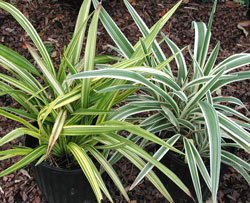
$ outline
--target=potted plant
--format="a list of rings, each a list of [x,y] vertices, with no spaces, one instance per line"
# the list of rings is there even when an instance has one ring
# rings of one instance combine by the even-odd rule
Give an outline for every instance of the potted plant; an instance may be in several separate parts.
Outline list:
[[[128,97],[128,104],[119,108],[117,112],[110,115],[110,119],[125,120],[136,114],[147,111],[156,112],[149,117],[145,118],[139,118],[141,126],[148,131],[155,134],[165,134],[166,141],[185,153],[185,156],[179,156],[188,167],[197,200],[203,202],[201,187],[202,178],[212,194],[212,201],[216,202],[217,193],[220,176],[221,163],[234,167],[250,184],[250,178],[247,172],[250,168],[249,164],[230,152],[232,147],[242,149],[249,153],[250,149],[249,118],[224,104],[235,104],[245,107],[239,99],[232,97],[216,96],[216,91],[228,83],[249,79],[250,71],[237,71],[237,68],[250,64],[250,53],[244,53],[236,54],[217,64],[217,57],[220,46],[219,41],[208,57],[208,51],[211,34],[212,21],[217,1],[215,1],[207,28],[203,22],[193,22],[192,26],[195,31],[195,39],[193,53],[190,46],[186,47],[193,62],[189,66],[182,52],[175,43],[163,34],[163,39],[158,43],[155,39],[157,32],[153,34],[155,30],[159,29],[164,25],[163,18],[149,29],[127,0],[123,0],[138,27],[143,34],[143,38],[133,47],[125,37],[103,8],[100,15],[102,22],[117,45],[120,53],[126,58],[145,57],[144,65],[140,64],[136,67],[130,67],[112,70],[106,69],[89,72],[79,73],[69,77],[69,79],[82,79],[96,77],[111,78],[115,75],[122,80],[126,80],[126,84],[115,85],[112,87],[104,88],[99,92],[106,92],[119,91],[125,95],[129,92],[142,91],[138,94]],[[153,167],[149,162],[140,173],[130,189],[134,188]],[[167,59],[159,46],[164,41],[171,49],[173,55]],[[159,161],[169,150],[163,146],[153,156]],[[137,136],[132,134],[128,137],[134,142],[140,141],[140,146],[144,147],[149,141],[141,139]],[[176,61],[177,75],[175,75],[169,64],[173,57]],[[95,7],[99,1],[93,0]],[[119,154],[112,156],[119,159]]]
[[[62,55],[59,67],[55,68],[51,59],[43,43],[35,29],[23,14],[9,3],[0,0],[0,8],[6,10],[15,18],[28,34],[36,49],[27,42],[24,42],[37,65],[31,64],[28,60],[4,45],[0,45],[0,65],[7,70],[10,75],[0,73],[0,95],[8,94],[20,104],[20,109],[0,106],[0,115],[21,123],[24,127],[17,128],[0,139],[1,146],[26,134],[26,147],[15,146],[11,149],[0,151],[1,160],[22,155],[22,159],[8,168],[0,172],[0,177],[6,176],[12,172],[21,168],[28,164],[33,162],[38,185],[49,202],[74,202],[93,201],[93,195],[89,194],[93,191],[97,202],[101,201],[104,193],[112,203],[112,199],[101,176],[102,172],[106,171],[122,194],[125,199],[129,201],[128,195],[112,165],[116,162],[107,160],[111,151],[116,151],[119,155],[128,158],[137,168],[141,169],[146,165],[145,161],[156,165],[160,170],[174,181],[185,193],[190,194],[188,189],[177,176],[166,167],[151,156],[135,143],[123,136],[120,132],[124,130],[166,147],[178,153],[184,154],[146,130],[127,122],[109,119],[108,115],[114,112],[113,106],[127,97],[116,92],[100,93],[101,89],[120,84],[122,80],[97,78],[93,79],[73,80],[68,79],[71,75],[82,72],[91,72],[97,63],[108,62],[115,62],[114,58],[107,56],[95,56],[97,26],[101,7],[100,3],[94,13],[89,15],[91,0],[85,0],[81,6],[72,39]],[[152,171],[147,174],[148,178],[171,203],[173,200],[157,176]],[[122,66],[130,66],[138,63],[138,59],[128,59],[118,63],[114,63],[109,67],[118,68]],[[87,23],[91,18],[85,48],[84,57],[80,58]],[[77,188],[76,180],[88,181]],[[87,192],[87,197],[82,197],[83,190]],[[139,61],[143,62],[144,58],[140,57]],[[90,185],[91,189],[85,189]]]

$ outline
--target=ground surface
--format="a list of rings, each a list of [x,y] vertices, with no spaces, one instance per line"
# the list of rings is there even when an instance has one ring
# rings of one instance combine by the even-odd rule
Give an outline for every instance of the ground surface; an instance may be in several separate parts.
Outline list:
[[[20,9],[31,22],[37,30],[50,51],[56,65],[59,58],[59,54],[67,43],[72,35],[77,12],[74,6],[60,3],[56,0],[16,0],[11,2]],[[237,24],[243,20],[247,20],[246,14],[247,10],[246,6],[238,6],[222,3],[218,5],[213,25],[213,36],[211,40],[211,50],[219,39],[221,43],[221,48],[218,60],[222,60],[226,57],[235,53],[246,52],[250,52],[250,39],[244,35],[242,31],[237,28]],[[211,4],[207,3],[203,3],[197,4],[194,0],[182,5],[163,29],[162,31],[181,47],[192,43],[195,34],[191,28],[191,22],[195,20],[207,23],[211,9]],[[25,202],[36,203],[45,202],[36,185],[29,167],[26,168],[0,179],[0,202],[6,203],[19,202]],[[222,177],[218,194],[218,202],[250,202],[250,197],[248,184],[240,175],[230,168],[224,176]],[[23,40],[28,38],[22,30],[9,14],[0,10],[0,42],[25,56],[28,56]],[[110,0],[109,4],[104,0],[104,6],[131,42],[135,43],[141,35],[132,20],[124,5],[119,0],[115,1]],[[140,15],[145,21],[148,26],[152,26],[167,10],[173,6],[176,1],[160,0],[149,1],[143,0],[133,0],[131,2]],[[132,202],[165,202],[164,198],[157,191],[146,179],[129,194]],[[248,109],[250,109],[250,97],[249,80],[229,85],[222,89],[221,94],[236,96],[242,100]],[[134,169],[128,161],[122,159],[116,167],[116,168],[125,186],[129,186],[137,175],[138,171]],[[108,37],[102,26],[99,27],[99,39],[97,45],[97,54],[108,53],[111,51],[106,45],[112,44],[112,40]],[[0,117],[0,137],[17,127],[16,123]],[[115,202],[126,202],[116,190],[111,182],[108,178],[106,182],[109,187]],[[6,96],[0,97],[0,106],[16,106],[16,103]],[[0,162],[0,171],[18,160],[16,158]],[[239,151],[238,154],[245,157],[245,160],[250,161],[249,156]],[[22,140],[17,140],[11,144],[22,144]],[[0,149],[5,149],[11,146],[6,144]],[[237,109],[245,114],[244,109]],[[248,25],[246,32],[250,30]],[[166,50],[167,55],[170,52]],[[243,69],[249,69],[248,66]]]

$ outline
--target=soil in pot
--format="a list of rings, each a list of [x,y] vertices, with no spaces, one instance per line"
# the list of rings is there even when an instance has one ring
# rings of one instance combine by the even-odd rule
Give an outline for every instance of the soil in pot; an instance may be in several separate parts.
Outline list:
[[[35,162],[31,164],[35,175],[35,179],[39,188],[45,197],[46,200],[50,203],[88,203],[95,202],[96,200],[95,196],[91,187],[87,179],[83,173],[81,169],[71,169],[73,170],[67,169],[57,168],[48,164],[48,163],[44,162],[35,167]],[[37,140],[34,138],[26,135],[25,140],[25,145],[29,147],[35,147],[37,144]]]

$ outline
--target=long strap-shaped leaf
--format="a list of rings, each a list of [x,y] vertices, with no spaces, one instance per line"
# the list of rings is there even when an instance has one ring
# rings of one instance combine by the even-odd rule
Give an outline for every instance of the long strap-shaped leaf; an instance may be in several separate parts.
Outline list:
[[[27,128],[18,128],[14,130],[7,134],[3,137],[0,140],[0,146],[4,145],[4,144],[9,142],[25,134],[30,135],[37,138],[40,138],[40,134],[37,132],[33,130],[31,130]],[[38,132],[38,129],[37,130]]]
[[[178,81],[177,81],[180,86],[182,85],[185,80],[187,76],[187,68],[185,60],[183,55],[181,51],[178,47],[173,41],[168,38],[165,38],[165,42],[167,43],[171,50],[173,54],[179,53],[179,54],[175,56],[175,60],[178,68]],[[162,33],[163,37],[165,37],[164,33],[163,35]]]
[[[248,183],[249,185],[250,183],[250,176],[246,170],[250,171],[249,167],[250,167],[249,163],[246,162],[242,160],[233,154],[230,153],[226,151],[222,151],[222,162],[236,169],[245,179]]]
[[[39,112],[36,106],[34,106],[31,102],[27,101],[28,97],[23,91],[19,90],[15,90],[12,88],[7,84],[1,81],[0,82],[0,90],[4,91],[9,95],[22,106],[28,111],[34,113],[32,112],[37,113]],[[19,92],[16,92],[17,91]]]
[[[17,80],[14,78],[0,73],[0,78],[10,84],[21,90],[22,90],[28,94],[31,95],[36,95],[36,92],[32,89],[28,87],[27,88],[27,84],[25,84],[21,81]],[[37,95],[37,97],[42,100],[43,99],[39,98],[39,95]]]
[[[204,65],[206,61],[207,57],[208,50],[210,42],[211,35],[211,31],[213,19],[214,14],[216,9],[217,1],[218,0],[215,0],[213,6],[210,16],[207,29],[203,45],[201,55],[200,67],[203,69],[204,69]]]
[[[67,58],[72,66],[73,66],[71,60],[74,53],[74,51],[78,43],[82,33],[84,31],[83,29],[92,15],[92,14],[88,16],[88,18],[83,21],[81,25],[77,31],[74,35],[66,49],[64,53],[64,58],[62,58],[57,75],[58,80],[62,83],[65,80],[66,76],[66,67],[68,63],[67,62]],[[84,60],[82,59],[76,66],[74,69],[79,70],[79,71],[83,69],[82,67],[84,64]],[[68,67],[71,72],[72,70],[72,68],[70,67]]]
[[[231,114],[236,116],[241,119],[246,121],[246,122],[250,123],[250,119],[239,112],[227,106],[218,104],[214,104],[214,107],[217,109],[219,109]]]
[[[99,6],[96,10],[90,25],[88,33],[87,42],[85,50],[84,70],[85,71],[89,71],[94,69],[94,63],[96,47],[97,30],[98,22],[101,6],[100,4]],[[82,84],[81,103],[81,107],[84,108],[88,108],[89,104],[89,100],[91,84],[91,79],[89,78],[83,80]]]
[[[200,66],[201,63],[201,59],[203,47],[206,35],[207,29],[205,23],[201,22],[192,22],[192,27],[193,27],[195,31],[195,35],[194,50],[194,57]]]
[[[89,11],[91,3],[91,0],[84,0],[81,6],[80,10],[78,14],[77,21],[75,26],[74,35],[72,36],[75,36],[76,35],[78,30],[81,29],[81,23],[88,18]],[[85,25],[81,34],[80,39],[79,39],[72,55],[72,64],[74,65],[78,63],[79,61],[80,56],[82,48],[83,40],[85,32],[86,25]]]
[[[221,87],[227,84],[231,83],[235,81],[239,81],[243,80],[250,79],[250,71],[241,71],[243,72],[238,72],[227,75],[223,75],[211,88],[211,92],[213,92],[220,88]]]
[[[94,135],[102,133],[119,131],[124,130],[126,130],[126,127],[130,127],[130,124],[129,126],[123,125],[113,125],[109,124],[111,125],[72,125],[64,126],[61,134],[67,136],[75,136],[90,135]]]
[[[160,170],[167,176],[176,184],[188,195],[191,197],[192,197],[189,190],[188,189],[178,177],[170,170],[160,162],[159,162],[140,147],[131,141],[127,139],[112,133],[108,133],[110,134],[107,134],[105,140],[107,137],[107,140],[112,139],[116,140],[119,142],[124,142],[127,144],[124,148],[138,155],[147,161],[154,165]],[[165,145],[170,145],[166,143],[165,143]]]
[[[127,0],[124,0],[124,2],[127,8],[137,25],[144,37],[145,38],[149,35],[151,31],[147,26],[142,19],[130,4]],[[152,48],[158,62],[160,63],[166,60],[166,58],[163,52],[158,43],[154,40],[152,46]],[[182,1],[180,1],[156,23],[162,23],[162,26],[165,25],[168,20],[179,6],[181,2]],[[161,28],[160,28],[158,32],[159,32]]]
[[[128,40],[120,30],[109,15],[104,8],[101,8],[100,19],[102,23],[111,37],[122,52],[126,58],[130,58],[134,52],[134,48],[133,47]],[[96,9],[99,4],[98,0],[92,0],[93,3]]]
[[[169,194],[160,180],[155,174],[153,171],[149,171],[149,172],[147,175],[147,177],[151,182],[164,196],[169,202],[173,203],[173,199],[172,198]],[[141,170],[144,168],[145,164],[145,162],[137,155],[129,150],[127,150],[123,148],[118,148],[117,151],[127,158],[129,160],[140,170]],[[109,145],[114,142],[111,141],[109,139],[108,141],[103,139],[103,140],[100,141],[105,144],[109,144]]]
[[[136,179],[130,187],[130,191],[131,190],[143,179],[154,166],[153,164],[149,163],[147,163],[144,168],[143,168],[139,174]],[[163,147],[160,147],[154,155],[153,158],[157,159],[159,162],[163,156],[170,150],[166,148],[162,146]],[[179,139],[180,135],[178,135],[178,134],[170,138],[167,142],[169,144],[172,146],[173,146],[175,142]]]
[[[199,104],[203,113],[207,128],[207,130],[209,138],[210,158],[210,174],[211,178],[212,194],[212,198],[213,202],[216,202],[218,186],[219,186],[220,169],[221,157],[221,138],[220,133],[219,120],[216,112],[214,108],[209,103],[205,102],[199,102]]]
[[[204,65],[204,70],[203,72],[205,76],[209,75],[214,66],[215,63],[219,52],[220,46],[220,42],[218,42],[210,55],[205,66]]]
[[[55,72],[55,68],[54,70],[53,64],[49,55],[39,35],[35,29],[32,25],[22,13],[12,5],[1,0],[0,1],[0,8],[1,8],[9,12],[18,22],[28,34],[29,35],[36,46],[37,48],[40,52],[42,56],[45,61],[47,70],[54,76],[56,75]]]
[[[25,110],[13,108],[11,107],[0,107],[0,109],[8,111],[12,113],[14,113],[22,117],[32,120],[36,120],[37,117],[36,114],[32,114],[25,111]]]
[[[220,70],[220,69],[225,67],[225,73],[227,73],[233,70],[242,66],[250,64],[250,54],[248,53],[239,53],[241,54],[236,54],[229,57],[220,63],[212,70],[211,74],[217,74]]]
[[[113,78],[118,79],[127,80],[143,84],[145,85],[154,91],[158,94],[162,96],[172,107],[178,116],[179,110],[179,109],[176,103],[173,99],[173,98],[168,95],[167,93],[157,86],[149,81],[145,78],[139,74],[131,71],[125,70],[114,70],[104,69],[102,70],[98,70],[86,72],[84,72],[69,76],[68,79],[69,80],[76,79],[93,78],[97,77],[106,78]]]
[[[188,163],[189,168],[192,179],[193,184],[196,194],[199,203],[202,203],[202,195],[200,181],[197,168],[196,163],[195,157],[191,148],[189,141],[184,136],[184,146],[186,154],[186,158]]]
[[[212,191],[211,184],[211,179],[209,175],[208,171],[205,165],[203,160],[202,159],[200,154],[195,146],[192,141],[193,140],[189,140],[190,148],[191,149],[193,154],[195,158],[196,163],[199,169],[201,174],[207,185],[210,190],[211,191]]]
[[[5,58],[0,55],[0,64],[1,62],[4,66],[5,65],[16,73],[17,73],[20,78],[20,82],[27,86],[27,87],[31,89],[35,92],[39,92],[42,88],[43,89],[42,85],[29,73],[24,69],[20,67],[15,65],[13,62],[14,61],[9,61],[9,60]],[[44,92],[43,90],[40,95],[43,97],[44,95],[42,93],[45,93],[46,96],[44,97],[48,97],[45,91]],[[44,99],[45,101],[46,104],[46,99]]]
[[[228,135],[237,143],[240,145],[249,152],[250,152],[250,145],[249,147],[250,139],[250,134],[235,122],[231,119],[227,118],[226,116],[219,112],[217,112],[217,113],[219,117],[219,123],[222,129],[223,128],[226,132],[230,133]]]
[[[94,165],[94,164],[89,162],[88,156],[86,152],[79,146],[76,144],[72,142],[71,141],[68,145],[69,150],[70,150],[79,164],[83,171],[91,186],[96,196],[98,202],[101,202],[102,198],[103,198],[102,195],[100,188],[98,184],[98,181],[92,168]]]
[[[31,148],[16,148],[14,149],[9,149],[1,151],[0,152],[0,156],[7,155],[15,155],[13,156],[22,155],[26,155],[30,153],[30,152],[34,150]]]
[[[48,155],[52,149],[56,141],[59,137],[63,128],[64,123],[66,119],[67,113],[67,111],[65,111],[61,110],[58,114],[53,127],[49,140],[48,149],[46,154],[48,157]]]
[[[36,75],[37,76],[41,77],[40,73],[39,73],[33,65],[25,58],[19,54],[5,46],[1,44],[0,45],[0,56],[2,56],[13,63],[17,66],[25,70],[26,70],[31,73]]]
[[[197,104],[204,95],[206,95],[206,94],[211,87],[217,82],[223,73],[224,71],[224,69],[221,69],[220,72],[216,73],[218,74],[212,78],[192,97],[183,110],[181,114],[180,118],[184,118],[191,109],[193,107]]]
[[[100,152],[93,147],[89,146],[88,147],[89,151],[101,165],[103,169],[107,172],[115,184],[121,192],[122,194],[128,202],[130,201],[126,191],[123,186],[120,179],[119,178],[113,167],[111,165]]]
[[[33,57],[37,63],[44,75],[47,79],[47,81],[53,89],[55,91],[56,95],[57,96],[65,94],[63,89],[57,80],[55,75],[50,72],[47,68],[43,61],[32,47],[28,44],[26,44],[27,47]]]
[[[46,152],[46,145],[42,145],[36,148],[31,152],[19,161],[11,166],[0,173],[0,177],[6,176],[7,175],[25,166],[35,160]]]
[[[35,130],[33,131],[38,132],[38,129],[31,124],[27,121],[21,118],[20,117],[5,111],[0,109],[0,115],[4,116],[5,117],[18,122],[21,123],[30,129]]]

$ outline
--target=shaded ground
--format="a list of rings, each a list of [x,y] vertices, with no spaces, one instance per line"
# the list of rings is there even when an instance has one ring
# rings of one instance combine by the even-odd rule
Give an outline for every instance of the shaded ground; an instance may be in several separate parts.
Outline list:
[[[67,44],[72,34],[77,13],[76,9],[68,4],[62,4],[55,0],[18,0],[12,1],[28,18],[37,30],[50,51],[51,55],[54,59],[56,65],[59,59],[59,53],[63,50],[63,46]],[[243,52],[250,52],[250,39],[244,35],[242,31],[237,28],[238,21],[247,20],[246,13],[248,9],[244,6],[233,7],[223,3],[218,5],[213,25],[211,44],[212,44],[211,51],[219,39],[221,43],[221,48],[219,56],[220,61],[232,54]],[[200,21],[208,22],[211,9],[211,4],[207,3],[198,4],[191,0],[191,3],[183,4],[169,21],[162,31],[170,37],[178,46],[183,47],[191,43],[194,37],[194,32],[191,28],[191,22],[195,20]],[[45,202],[32,177],[32,173],[28,166],[22,170],[0,179],[0,202],[33,202],[38,203]],[[240,175],[230,168],[221,180],[218,196],[218,202],[250,202],[249,186],[246,182]],[[20,26],[15,22],[11,16],[0,9],[0,42],[25,56],[29,57],[26,48],[23,43],[23,40],[29,40]],[[106,0],[103,5],[111,15],[115,21],[132,43],[135,43],[141,35],[132,20],[124,5],[117,1],[111,1],[108,5]],[[152,26],[167,10],[173,6],[175,1],[159,0],[150,1],[142,0],[133,0],[132,3],[139,14],[145,21],[148,26]],[[129,194],[130,198],[138,202],[166,202],[159,192],[152,185],[149,181],[145,180]],[[222,89],[221,94],[235,96],[241,99],[249,110],[250,108],[250,95],[249,80],[244,81],[229,85]],[[139,172],[126,160],[121,160],[116,168],[125,186],[129,186]],[[97,54],[112,52],[106,45],[113,44],[111,40],[101,25],[99,28],[99,39],[97,43]],[[4,135],[13,129],[17,127],[17,124],[0,116],[0,136]],[[106,182],[110,188],[111,194],[115,202],[125,202],[121,195],[115,188],[112,182],[107,177]],[[8,105],[13,107],[18,105],[7,96],[0,96],[0,106],[4,106]],[[0,171],[18,160],[17,158],[12,159],[0,162]],[[239,150],[237,153],[249,162],[249,156]],[[17,140],[11,144],[21,145],[23,140]],[[7,144],[0,149],[6,149],[11,146]],[[239,108],[236,109],[246,114],[243,109]],[[166,54],[170,54],[169,50],[165,49]],[[250,31],[249,27],[245,27],[247,31]],[[249,69],[249,67],[245,67],[242,69]],[[5,70],[0,69],[1,73]]]

